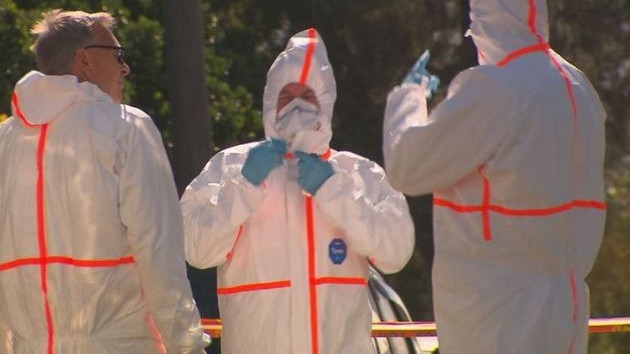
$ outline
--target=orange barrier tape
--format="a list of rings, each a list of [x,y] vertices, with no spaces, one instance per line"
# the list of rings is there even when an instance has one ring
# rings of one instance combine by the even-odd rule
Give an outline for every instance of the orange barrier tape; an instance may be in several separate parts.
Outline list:
[[[372,325],[372,337],[427,337],[436,336],[436,326],[434,322],[374,322]]]
[[[595,318],[589,320],[589,333],[607,333],[626,332],[630,332],[630,317],[619,317],[617,318]]]
[[[206,319],[202,318],[201,321],[202,327],[206,333],[212,337],[213,338],[220,338],[221,330],[222,326],[221,321],[220,319]]]
[[[372,325],[372,337],[429,337],[436,336],[436,326],[434,322],[374,322]],[[630,317],[620,317],[616,318],[594,318],[589,320],[589,333],[607,333],[630,332]],[[219,338],[221,333],[222,324],[220,319],[202,319],[202,326],[205,332],[214,338]]]

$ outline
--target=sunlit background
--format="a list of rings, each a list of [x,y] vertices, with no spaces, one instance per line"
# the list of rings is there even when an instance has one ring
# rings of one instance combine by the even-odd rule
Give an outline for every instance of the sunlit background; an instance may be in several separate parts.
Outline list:
[[[444,95],[449,82],[460,71],[475,64],[474,47],[463,35],[467,26],[467,0],[354,0],[332,1],[310,0],[189,0],[186,11],[203,14],[203,22],[198,26],[187,24],[198,36],[177,37],[171,30],[179,25],[167,2],[150,0],[55,1],[45,0],[0,0],[0,122],[10,115],[10,97],[15,82],[34,67],[29,28],[44,10],[59,8],[89,11],[109,11],[118,18],[117,35],[126,49],[127,60],[132,70],[126,90],[125,101],[148,112],[161,129],[174,166],[174,171],[180,190],[195,176],[214,151],[239,143],[262,138],[260,113],[262,92],[268,67],[284,46],[289,36],[308,27],[317,27],[325,41],[337,80],[338,98],[335,111],[333,147],[339,150],[350,150],[377,161],[382,161],[380,146],[382,117],[387,92],[399,82],[420,53],[426,48],[431,50],[430,70],[441,78],[442,86],[431,104],[437,104]],[[630,157],[628,143],[628,119],[630,115],[630,0],[550,0],[551,44],[554,49],[586,73],[599,93],[608,113],[606,169],[608,216],[605,239],[596,265],[588,280],[591,287],[592,317],[630,316]],[[409,198],[417,230],[417,244],[414,256],[403,272],[386,278],[403,299],[415,320],[432,320],[430,272],[432,257],[431,196]],[[166,75],[178,70],[191,79],[205,78],[202,93],[208,102],[197,107],[185,107],[201,113],[196,116],[180,112],[173,93],[180,90]],[[212,272],[189,269],[195,295],[204,316],[215,316]],[[630,353],[630,333],[592,334],[589,352],[599,354]],[[189,66],[186,61],[201,48],[203,56],[200,67]],[[202,128],[185,130],[186,124]]]

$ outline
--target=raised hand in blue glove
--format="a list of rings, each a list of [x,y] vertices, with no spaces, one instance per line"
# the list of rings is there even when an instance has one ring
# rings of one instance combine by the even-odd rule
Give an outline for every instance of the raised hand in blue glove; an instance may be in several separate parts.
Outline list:
[[[432,94],[436,92],[440,82],[439,78],[435,75],[430,74],[426,68],[427,65],[430,58],[430,52],[426,49],[421,55],[414,65],[409,71],[403,81],[403,83],[412,83],[420,85],[424,87],[425,91],[426,98],[431,98]]]
[[[271,140],[267,140],[254,147],[250,150],[243,166],[241,172],[246,179],[258,187],[274,168],[282,165],[284,155],[287,149],[285,140],[272,139]]]
[[[299,159],[298,164],[298,183],[305,191],[312,195],[314,195],[326,180],[334,174],[334,170],[330,162],[321,160],[320,157],[314,154],[309,154],[298,150],[294,155]]]

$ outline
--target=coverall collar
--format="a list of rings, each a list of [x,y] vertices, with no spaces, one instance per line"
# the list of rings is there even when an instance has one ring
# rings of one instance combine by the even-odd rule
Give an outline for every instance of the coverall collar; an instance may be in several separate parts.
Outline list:
[[[13,116],[19,118],[21,122],[29,126],[35,126],[49,123],[70,107],[75,102],[92,100],[111,101],[110,97],[93,84],[88,82],[78,82],[77,77],[70,75],[46,75],[36,71],[32,71],[27,74],[16,84],[12,97],[12,110]]]

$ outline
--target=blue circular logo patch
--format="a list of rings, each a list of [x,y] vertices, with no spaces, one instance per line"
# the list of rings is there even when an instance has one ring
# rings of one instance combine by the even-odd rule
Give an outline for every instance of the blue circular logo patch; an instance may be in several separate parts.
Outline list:
[[[336,239],[332,240],[329,245],[329,257],[333,263],[338,265],[343,263],[347,256],[347,247],[345,243],[342,239]]]

